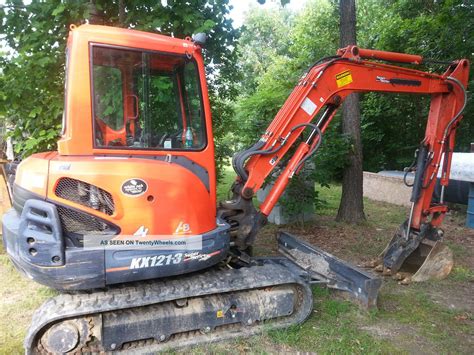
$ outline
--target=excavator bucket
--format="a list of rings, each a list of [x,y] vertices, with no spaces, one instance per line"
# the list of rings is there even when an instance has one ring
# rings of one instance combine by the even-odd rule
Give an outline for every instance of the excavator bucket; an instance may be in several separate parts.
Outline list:
[[[372,261],[369,266],[374,267],[376,271],[382,272],[385,275],[392,275],[403,284],[407,284],[411,282],[421,282],[436,279],[442,279],[448,276],[453,266],[453,254],[449,247],[444,244],[439,238],[433,238],[431,230],[427,228],[416,234],[410,232],[410,239],[407,241],[404,237],[404,231],[407,225],[403,225],[400,231],[396,233],[387,246],[375,261]]]
[[[422,243],[418,249],[419,255],[413,253],[411,258],[409,258],[405,263],[411,262],[412,258],[421,264],[415,274],[411,277],[411,281],[418,282],[426,281],[432,279],[442,279],[448,276],[453,266],[453,254],[449,247],[441,242],[436,242],[431,246],[428,245],[429,240],[424,243]]]

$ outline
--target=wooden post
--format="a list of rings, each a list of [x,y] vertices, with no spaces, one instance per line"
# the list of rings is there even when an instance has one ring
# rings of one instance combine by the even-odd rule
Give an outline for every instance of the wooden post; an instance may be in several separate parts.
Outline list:
[[[7,185],[7,179],[4,167],[5,167],[5,163],[9,162],[3,159],[0,159],[0,168],[1,172],[0,183],[0,215],[2,215],[6,212],[12,207],[10,198]]]

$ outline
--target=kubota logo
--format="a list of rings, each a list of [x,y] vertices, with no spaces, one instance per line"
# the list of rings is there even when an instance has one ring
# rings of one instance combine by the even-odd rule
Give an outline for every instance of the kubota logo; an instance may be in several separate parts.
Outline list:
[[[141,179],[133,178],[135,179],[130,179],[125,181],[122,185],[121,189],[123,193],[129,196],[139,196],[143,194],[147,191],[147,185],[145,181]]]

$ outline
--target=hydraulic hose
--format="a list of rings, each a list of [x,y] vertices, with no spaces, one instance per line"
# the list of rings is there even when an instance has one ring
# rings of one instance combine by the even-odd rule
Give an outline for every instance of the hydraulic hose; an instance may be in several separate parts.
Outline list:
[[[234,169],[243,181],[246,181],[248,178],[248,174],[244,166],[245,162],[252,156],[257,155],[266,155],[273,154],[279,151],[283,147],[284,143],[280,144],[277,148],[264,150],[259,150],[265,145],[265,141],[259,140],[255,145],[248,149],[244,151],[238,153],[234,155],[233,164]]]
[[[319,148],[322,142],[322,133],[320,129],[317,125],[310,123],[303,123],[293,127],[292,131],[303,126],[307,126],[312,128],[314,129],[312,130],[317,132],[319,139],[315,145],[311,150],[296,166],[294,171],[297,172],[303,166],[306,161],[314,155]],[[312,137],[314,132],[308,138],[308,142]]]
[[[443,141],[445,141],[450,132],[449,131],[451,127],[454,123],[460,116],[464,110],[467,104],[467,93],[465,88],[463,84],[456,78],[450,76],[446,79],[450,81],[451,81],[458,85],[461,89],[463,93],[464,97],[464,101],[462,106],[461,108],[451,120],[445,129],[443,137]]]
[[[410,201],[416,203],[420,197],[421,191],[423,187],[423,181],[427,164],[428,150],[426,145],[422,144],[419,150],[416,162],[416,171]]]

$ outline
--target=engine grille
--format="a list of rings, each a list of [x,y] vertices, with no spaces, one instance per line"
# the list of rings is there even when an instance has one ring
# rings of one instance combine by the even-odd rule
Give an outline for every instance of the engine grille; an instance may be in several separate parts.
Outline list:
[[[94,185],[72,178],[60,178],[55,189],[55,194],[59,197],[79,204],[102,212],[108,215],[112,215],[114,213],[115,209],[114,201],[110,193]]]
[[[82,234],[116,234],[117,232],[116,228],[113,227],[95,216],[72,209],[58,205],[57,208],[63,231],[67,233]]]

